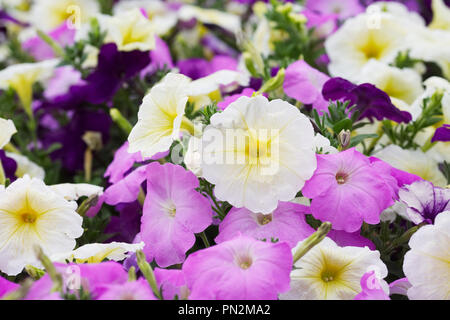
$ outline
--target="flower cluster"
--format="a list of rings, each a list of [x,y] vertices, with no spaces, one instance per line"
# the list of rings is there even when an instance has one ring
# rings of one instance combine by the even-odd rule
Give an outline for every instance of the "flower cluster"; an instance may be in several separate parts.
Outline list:
[[[0,299],[53,300],[268,299],[331,299],[335,300],[450,299],[450,2],[442,0],[422,1],[311,0],[301,1],[99,0],[0,0]]]

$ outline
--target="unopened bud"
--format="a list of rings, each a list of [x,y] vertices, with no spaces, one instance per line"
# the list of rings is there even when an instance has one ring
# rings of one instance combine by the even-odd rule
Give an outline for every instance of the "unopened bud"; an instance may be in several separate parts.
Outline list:
[[[338,138],[342,150],[344,150],[349,146],[351,138],[351,131],[347,129],[345,130],[343,130],[339,133]]]
[[[302,242],[300,246],[296,251],[293,256],[293,262],[294,264],[310,250],[316,245],[322,241],[326,236],[331,229],[332,226],[330,222],[323,222],[319,227],[315,233],[314,233]]]
[[[257,70],[256,66],[255,68],[254,57],[248,52],[244,52],[243,55],[244,62],[246,67],[249,72],[253,77],[257,78],[260,76],[258,71]]]
[[[270,79],[263,85],[259,91],[264,92],[269,92],[277,89],[282,86],[284,81],[285,75],[285,70],[284,68],[280,68],[276,76]]]

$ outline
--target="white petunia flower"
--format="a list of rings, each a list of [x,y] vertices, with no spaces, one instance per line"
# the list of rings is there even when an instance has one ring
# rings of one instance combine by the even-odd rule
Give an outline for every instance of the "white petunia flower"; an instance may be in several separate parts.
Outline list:
[[[405,150],[396,145],[390,145],[374,154],[374,156],[388,163],[396,168],[416,175],[431,182],[437,186],[444,186],[447,184],[447,180],[443,174],[438,168],[438,164],[430,155],[419,150]]]
[[[30,14],[30,21],[33,26],[44,31],[50,31],[58,27],[66,21],[72,28],[77,29],[83,24],[87,22],[100,11],[100,7],[98,1],[86,0],[38,0],[33,2]]]
[[[54,69],[58,63],[59,60],[53,59],[51,60],[47,60],[35,63],[25,63],[12,65],[0,71],[0,89],[6,89],[11,88],[15,90],[23,106],[28,113],[31,114],[32,90],[33,83],[47,81],[52,75]]]
[[[75,201],[82,197],[89,197],[95,195],[101,195],[103,192],[103,187],[98,186],[90,184],[81,183],[77,184],[63,183],[65,184],[58,184],[50,186],[52,190],[69,201]]]
[[[385,292],[389,292],[387,283],[383,280],[388,274],[386,267],[380,258],[380,254],[377,250],[373,251],[366,247],[355,247],[351,246],[341,247],[337,245],[334,241],[327,237],[309,251],[295,263],[294,269],[291,273],[291,290],[280,295],[280,299],[285,300],[351,300],[362,290],[360,283],[361,278],[366,272],[374,270],[380,284]],[[301,242],[291,251],[294,253],[298,247],[303,242]]]
[[[167,151],[174,140],[179,138],[180,130],[192,130],[184,119],[185,107],[188,100],[187,88],[190,82],[190,78],[180,74],[168,73],[161,82],[152,87],[151,91],[144,98],[138,113],[138,121],[132,130],[128,138],[129,144],[129,152],[134,153],[140,151],[143,157],[151,157],[157,153]]]
[[[16,178],[17,177],[22,177],[26,175],[28,175],[32,178],[37,178],[43,181],[45,177],[45,173],[44,169],[24,156],[19,154],[10,152],[6,152],[6,155],[10,158],[11,158],[15,161],[17,165],[17,169],[15,173]]]
[[[154,0],[131,0],[127,1],[121,1],[115,5],[113,11],[115,15],[121,12],[136,8],[139,8],[145,11],[149,20],[151,21],[154,26],[156,33],[161,36],[166,34],[177,24],[178,18],[176,11],[170,9],[166,3],[162,1]]]
[[[331,145],[329,140],[325,137],[318,133],[316,133],[314,139],[314,146],[313,151],[317,153],[326,154],[333,154],[338,153],[338,150],[332,146]]]
[[[444,2],[443,0],[432,0],[433,19],[429,25],[428,27],[432,29],[441,29],[445,30],[450,31],[450,10]]]
[[[328,38],[325,43],[325,47],[331,61],[329,65],[330,73],[334,76],[342,77],[354,82],[358,82],[360,73],[363,67],[372,59],[385,63],[393,61],[399,51],[404,50],[404,39],[407,34],[413,32],[422,26],[412,23],[410,20],[403,17],[399,17],[391,13],[382,11],[372,13],[368,12],[346,20],[340,29],[330,36]]]
[[[15,275],[21,272],[26,265],[40,266],[35,253],[35,246],[40,246],[47,256],[72,250],[76,244],[75,239],[81,236],[83,232],[81,216],[75,211],[77,207],[75,202],[69,202],[56,193],[41,180],[27,176],[18,179],[6,188],[0,195],[0,271],[10,275]]]
[[[407,294],[409,299],[414,300],[449,300],[450,296],[450,211],[446,211],[439,214],[436,218],[434,225],[427,225],[420,228],[411,238],[409,242],[410,250],[405,254],[403,266],[403,270],[412,287],[408,289]]]
[[[133,244],[118,242],[112,242],[110,243],[93,243],[84,245],[73,251],[54,255],[49,258],[53,261],[60,262],[67,262],[65,261],[80,263],[99,263],[105,260],[105,259],[117,261],[121,261],[127,258],[130,254],[143,249],[144,245],[144,242]]]
[[[15,126],[12,120],[0,118],[0,149],[1,149],[6,145],[8,144],[11,138],[17,131]]]
[[[195,174],[196,176],[201,177],[202,175],[201,163],[202,159],[202,153],[201,148],[202,142],[201,138],[196,137],[192,136],[189,141],[188,146],[186,153],[184,157],[184,162],[186,166],[186,168]]]
[[[107,35],[104,42],[111,42],[115,43],[120,51],[134,51],[132,50],[148,51],[154,49],[155,45],[155,27],[142,13],[137,7],[135,9],[123,12],[119,12],[117,15],[110,17],[104,17],[101,19],[103,26],[107,31]]]
[[[188,5],[184,5],[179,9],[178,14],[179,19],[184,21],[188,21],[194,18],[203,23],[216,25],[222,28],[235,34],[241,29],[241,21],[239,16],[232,14],[223,12],[213,9],[205,9],[195,6]]]
[[[297,193],[311,176],[316,168],[316,159],[314,151],[314,131],[309,120],[292,105],[280,99],[269,101],[263,96],[257,96],[252,98],[242,97],[232,103],[221,113],[216,114],[211,117],[211,124],[205,128],[202,138],[202,162],[201,167],[204,178],[215,185],[215,194],[218,199],[229,202],[236,207],[245,207],[254,212],[269,213],[276,209],[278,201],[288,201],[294,198]]]

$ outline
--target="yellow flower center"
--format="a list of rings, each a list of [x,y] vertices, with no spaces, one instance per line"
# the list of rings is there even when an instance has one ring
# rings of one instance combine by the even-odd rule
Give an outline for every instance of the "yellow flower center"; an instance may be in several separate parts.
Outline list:
[[[374,35],[370,34],[367,37],[365,42],[357,48],[358,50],[364,54],[367,60],[373,58],[377,60],[381,59],[384,55],[386,48],[387,50],[387,45],[384,41],[380,41],[380,39],[375,39]]]
[[[236,262],[239,267],[244,270],[246,270],[251,267],[252,263],[253,262],[251,257],[247,254],[245,255],[241,255],[236,257]]]
[[[28,223],[32,224],[36,222],[37,218],[37,214],[35,213],[31,213],[27,212],[22,214],[21,213],[21,218],[24,223]]]
[[[338,184],[344,184],[347,180],[348,176],[344,173],[337,173],[336,176],[336,180]]]
[[[272,222],[273,217],[272,214],[268,214],[266,215],[262,214],[258,214],[257,216],[257,220],[258,224],[263,225],[265,225],[271,222]]]

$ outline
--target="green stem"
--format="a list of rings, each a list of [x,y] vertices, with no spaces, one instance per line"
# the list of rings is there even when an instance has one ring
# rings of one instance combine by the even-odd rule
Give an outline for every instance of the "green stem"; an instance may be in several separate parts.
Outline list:
[[[294,264],[316,245],[322,241],[326,236],[331,229],[331,223],[329,222],[323,222],[319,227],[316,232],[303,241],[299,248],[296,251],[293,256],[293,262]]]
[[[126,135],[129,135],[131,132],[133,127],[128,120],[124,117],[123,116],[119,110],[115,108],[112,108],[110,111],[110,115],[112,119],[120,128]]]
[[[136,252],[138,266],[139,266],[140,270],[146,279],[150,286],[154,294],[157,298],[161,300],[162,298],[156,280],[153,270],[150,265],[146,260],[146,257],[144,253],[140,250]]]
[[[201,232],[199,235],[203,242],[205,246],[205,248],[211,247],[210,246],[210,244],[206,236],[205,232]]]
[[[37,33],[39,37],[51,47],[57,57],[63,57],[64,55],[64,51],[62,47],[52,38],[47,34],[44,32],[40,30],[37,30]]]

